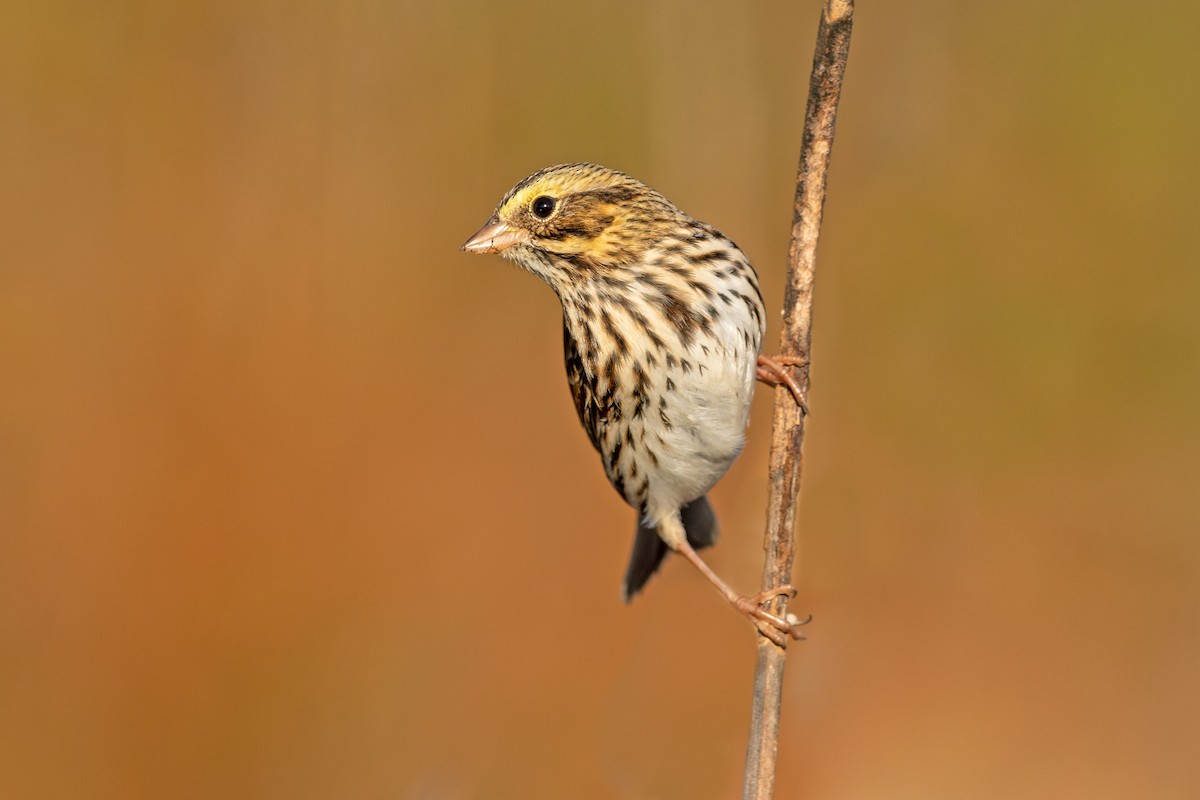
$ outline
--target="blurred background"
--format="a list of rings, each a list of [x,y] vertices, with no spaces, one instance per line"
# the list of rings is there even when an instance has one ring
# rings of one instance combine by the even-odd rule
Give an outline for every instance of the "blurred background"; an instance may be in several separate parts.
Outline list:
[[[753,634],[690,568],[672,561],[629,608],[617,594],[635,520],[604,479],[564,385],[558,307],[549,289],[504,261],[457,252],[515,180],[551,162],[589,159],[631,172],[737,240],[758,266],[771,310],[780,308],[796,159],[819,3],[613,2],[599,7],[525,2],[42,2],[0,7],[0,797],[13,798],[724,798],[739,793],[754,666]],[[1141,10],[1116,2],[974,4],[860,3],[836,142],[818,270],[813,381],[794,610],[815,613],[808,640],[793,647],[784,704],[778,798],[1194,798],[1200,795],[1200,269],[1197,5],[1177,0]],[[725,532],[711,563],[738,588],[759,584],[771,394],[760,390],[746,453],[713,495]]]

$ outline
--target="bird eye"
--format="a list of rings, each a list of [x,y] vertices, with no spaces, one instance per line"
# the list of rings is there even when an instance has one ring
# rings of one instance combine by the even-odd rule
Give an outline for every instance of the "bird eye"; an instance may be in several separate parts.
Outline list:
[[[532,204],[532,209],[535,216],[541,219],[547,219],[554,211],[556,203],[554,198],[544,195],[536,197]]]

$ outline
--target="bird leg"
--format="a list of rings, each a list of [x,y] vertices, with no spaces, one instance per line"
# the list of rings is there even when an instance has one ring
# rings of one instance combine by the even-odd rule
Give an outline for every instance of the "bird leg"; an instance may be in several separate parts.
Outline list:
[[[804,638],[798,627],[807,623],[811,618],[793,623],[794,617],[786,617],[770,612],[762,606],[783,594],[794,598],[796,589],[788,584],[751,596],[740,595],[720,579],[685,539],[674,548],[689,561],[709,580],[734,608],[749,618],[760,632],[778,646],[785,648],[789,637],[799,640]]]
[[[807,365],[807,360],[796,356],[782,355],[769,356],[759,355],[757,360],[756,373],[756,378],[768,385],[776,387],[784,385],[788,388],[805,416],[809,415],[804,394],[799,385],[791,374],[784,369],[785,365],[798,367]]]

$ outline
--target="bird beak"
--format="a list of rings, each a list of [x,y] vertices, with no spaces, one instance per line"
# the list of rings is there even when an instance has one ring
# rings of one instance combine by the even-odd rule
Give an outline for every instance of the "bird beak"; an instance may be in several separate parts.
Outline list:
[[[461,246],[461,251],[479,253],[499,253],[513,246],[523,243],[530,237],[526,231],[508,225],[493,218]]]

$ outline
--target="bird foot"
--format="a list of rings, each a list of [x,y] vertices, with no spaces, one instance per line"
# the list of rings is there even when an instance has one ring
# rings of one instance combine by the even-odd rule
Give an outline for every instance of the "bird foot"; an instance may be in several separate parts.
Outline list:
[[[672,546],[701,572],[728,601],[734,608],[746,616],[764,636],[781,648],[786,648],[789,637],[796,639],[805,638],[798,629],[812,618],[802,620],[791,614],[782,615],[771,612],[762,606],[781,596],[795,597],[796,589],[789,585],[783,585],[752,596],[739,595],[720,579],[695,551],[686,538],[681,536]]]
[[[801,620],[791,613],[784,616],[773,613],[762,607],[767,603],[782,595],[786,595],[790,598],[796,596],[796,589],[788,584],[758,594],[752,597],[738,596],[731,600],[736,609],[747,616],[761,633],[780,647],[786,647],[789,638],[800,640],[805,639],[799,628],[812,620],[811,615]]]
[[[796,356],[782,355],[769,356],[759,355],[757,360],[756,373],[756,379],[776,388],[781,385],[786,386],[801,409],[802,413],[807,417],[808,413],[805,394],[793,376],[785,370],[785,366],[800,367],[807,365],[807,360]]]

